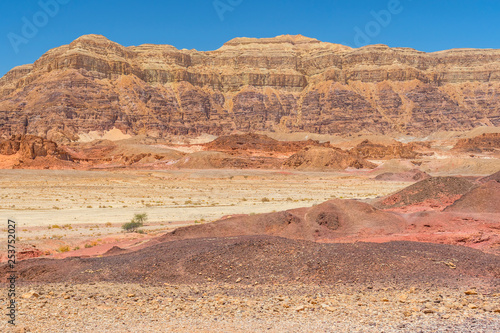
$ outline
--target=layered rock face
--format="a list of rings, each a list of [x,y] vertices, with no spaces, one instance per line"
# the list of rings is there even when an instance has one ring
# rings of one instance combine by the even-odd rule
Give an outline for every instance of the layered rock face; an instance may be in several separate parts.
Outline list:
[[[500,133],[485,133],[480,136],[472,138],[464,139],[460,139],[454,147],[453,149],[458,151],[473,152],[479,152],[477,153],[486,152],[493,152],[500,153]]]
[[[403,159],[410,159],[414,158],[423,155],[413,150],[419,147],[414,143],[407,144],[397,143],[387,146],[373,143],[367,140],[365,140],[352,149],[350,152],[354,154],[363,158],[382,159],[392,159],[396,158]],[[430,148],[430,145],[427,145],[427,148]]]
[[[305,170],[343,170],[347,168],[363,169],[364,168],[372,169],[376,167],[376,165],[348,151],[344,151],[338,148],[330,147],[332,148],[324,147],[307,147],[291,156],[283,163],[283,167]]]
[[[236,131],[249,132],[260,130],[289,132],[302,131],[326,134],[342,134],[356,132],[425,134],[438,130],[463,130],[482,125],[500,126],[500,50],[482,50],[466,49],[427,53],[405,48],[390,48],[381,44],[354,49],[301,36],[283,36],[265,39],[236,38],[215,51],[178,50],[172,46],[150,45],[124,47],[98,35],[87,35],[79,38],[70,44],[49,51],[33,64],[15,68],[0,79],[0,136],[22,133],[38,135],[60,142],[76,139],[80,133],[109,130],[115,127],[129,134],[147,134],[160,137],[169,135],[228,134]]]

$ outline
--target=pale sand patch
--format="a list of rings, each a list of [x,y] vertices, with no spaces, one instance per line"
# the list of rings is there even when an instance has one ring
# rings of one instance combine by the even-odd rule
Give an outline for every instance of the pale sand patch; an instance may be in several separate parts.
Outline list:
[[[151,222],[160,222],[198,220],[215,220],[227,215],[261,213],[311,206],[335,198],[350,198],[365,199],[390,194],[410,184],[405,182],[386,182],[369,179],[373,175],[326,172],[290,172],[251,170],[193,170],[171,171],[116,171],[112,172],[61,170],[0,170],[0,212],[2,216],[15,218],[21,226],[45,226],[53,224],[67,224],[124,223],[129,221],[135,213],[147,213]]]
[[[132,138],[132,136],[127,134],[125,134],[120,130],[116,128],[112,129],[104,132],[105,133],[95,131],[91,131],[88,133],[83,133],[79,134],[79,142],[83,143],[87,142],[91,142],[95,140],[105,140],[116,141],[128,139]]]

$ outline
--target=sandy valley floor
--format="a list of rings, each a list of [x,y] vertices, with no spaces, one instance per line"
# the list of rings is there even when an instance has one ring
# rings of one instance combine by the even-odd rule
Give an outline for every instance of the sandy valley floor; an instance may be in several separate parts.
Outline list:
[[[260,213],[309,206],[320,203],[332,198],[373,198],[391,193],[408,185],[404,182],[386,182],[369,179],[366,175],[359,176],[342,173],[296,172],[234,170],[166,171],[118,171],[110,172],[88,171],[40,170],[0,170],[0,211],[2,215],[15,218],[21,227],[76,224],[125,223],[136,213],[146,212],[151,222],[214,220],[226,215]]]

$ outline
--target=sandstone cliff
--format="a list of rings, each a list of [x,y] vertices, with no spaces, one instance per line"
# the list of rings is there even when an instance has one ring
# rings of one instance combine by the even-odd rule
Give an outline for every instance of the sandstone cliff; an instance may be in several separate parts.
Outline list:
[[[49,51],[33,64],[16,67],[0,79],[0,134],[4,137],[20,133],[39,135],[61,143],[76,139],[80,133],[109,130],[115,127],[129,134],[148,134],[153,136],[210,134],[219,135],[239,131],[302,131],[327,134],[360,132],[425,134],[438,130],[464,130],[481,125],[500,126],[500,50],[459,49],[432,53],[426,53],[406,48],[390,48],[380,44],[355,49],[300,36],[282,36],[264,39],[238,38],[230,41],[216,51],[179,50],[172,46],[160,45],[122,46],[98,35],[86,35],[69,44]]]

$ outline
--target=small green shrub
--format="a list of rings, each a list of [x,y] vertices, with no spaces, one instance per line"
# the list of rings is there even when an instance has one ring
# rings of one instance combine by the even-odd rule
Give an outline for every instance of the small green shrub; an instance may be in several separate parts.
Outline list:
[[[138,231],[136,230],[142,226],[142,224],[135,222],[129,222],[122,225],[122,229],[128,232],[133,232]]]
[[[147,219],[147,214],[145,213],[141,213],[143,214],[135,214],[131,222],[126,223],[122,225],[122,229],[126,231],[127,232],[138,232],[138,229],[143,226]]]

